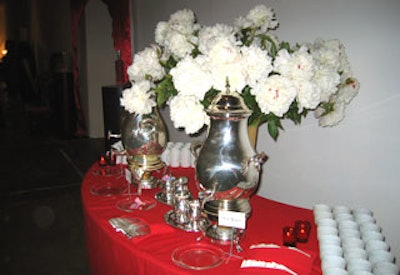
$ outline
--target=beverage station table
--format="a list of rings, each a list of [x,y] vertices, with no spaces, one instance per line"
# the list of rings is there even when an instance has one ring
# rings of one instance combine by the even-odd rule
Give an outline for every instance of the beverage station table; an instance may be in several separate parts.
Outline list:
[[[83,181],[81,189],[85,222],[86,238],[89,263],[91,274],[119,274],[123,275],[130,274],[258,274],[290,274],[293,270],[297,274],[322,274],[321,270],[316,228],[312,210],[297,207],[281,203],[255,195],[251,199],[252,213],[247,222],[245,234],[240,242],[243,251],[239,253],[233,248],[233,256],[229,257],[230,245],[215,243],[200,232],[187,232],[169,225],[165,222],[164,217],[173,207],[157,201],[156,206],[148,210],[134,210],[130,212],[124,212],[116,207],[116,203],[123,198],[128,196],[127,192],[110,196],[104,196],[93,191],[100,184],[127,184],[124,175],[119,174],[101,175],[101,167],[96,163],[88,171]],[[224,252],[222,261],[214,267],[202,270],[195,270],[179,266],[174,261],[172,256],[175,250],[191,244],[203,244],[207,247],[214,247]],[[286,226],[294,224],[296,220],[305,220],[310,221],[312,226],[309,238],[306,243],[297,243],[297,249],[289,249],[282,245],[282,229]],[[109,223],[109,219],[119,217],[136,218],[147,224],[151,230],[148,235],[135,237],[130,239],[120,232],[116,231]],[[197,193],[195,185],[193,168],[169,168],[169,173],[176,177],[187,177],[189,181],[189,187],[193,195]],[[289,272],[282,269],[251,267],[241,267],[243,262],[250,259],[283,265],[290,268]],[[153,199],[160,189],[143,190],[142,199]],[[258,244],[267,244],[264,248]]]

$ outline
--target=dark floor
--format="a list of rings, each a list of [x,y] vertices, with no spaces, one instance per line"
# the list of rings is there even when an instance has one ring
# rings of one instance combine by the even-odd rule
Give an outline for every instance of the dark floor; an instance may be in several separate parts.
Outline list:
[[[80,193],[80,184],[85,173],[90,166],[104,152],[104,139],[74,138],[65,138],[54,129],[52,121],[47,118],[28,123],[21,104],[18,100],[9,97],[8,103],[3,104],[4,123],[0,122],[0,274],[38,274],[42,275],[67,274],[88,274],[88,269],[84,233],[84,229]]]

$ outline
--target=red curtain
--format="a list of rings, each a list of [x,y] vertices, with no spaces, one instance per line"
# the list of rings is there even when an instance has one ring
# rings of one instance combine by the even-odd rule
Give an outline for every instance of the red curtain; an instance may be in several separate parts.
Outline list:
[[[86,125],[80,101],[80,95],[79,86],[80,88],[79,79],[78,51],[78,38],[79,26],[81,18],[88,0],[71,0],[72,34],[72,44],[73,54],[72,58],[73,64],[73,87],[74,97],[77,115],[76,136],[81,137],[86,135]]]
[[[131,38],[130,11],[129,0],[101,0],[107,5],[112,21],[112,35],[114,42],[114,47],[115,51],[119,51],[121,54],[121,58],[124,63],[124,72],[125,82],[128,82],[127,67],[132,63]],[[78,56],[79,29],[80,21],[84,12],[88,0],[71,0],[72,33],[73,61],[74,94],[75,103],[77,111],[77,115],[78,119],[77,124],[76,136],[86,136],[86,126],[80,102],[80,93],[79,88],[80,86]]]
[[[129,81],[128,80],[127,71],[127,67],[131,64],[132,60],[131,43],[131,38],[130,15],[129,0],[102,0],[107,6],[112,19],[112,27],[113,31],[112,34],[114,41],[114,47],[116,51],[120,51],[121,55],[121,58],[124,63],[124,72],[125,82]]]

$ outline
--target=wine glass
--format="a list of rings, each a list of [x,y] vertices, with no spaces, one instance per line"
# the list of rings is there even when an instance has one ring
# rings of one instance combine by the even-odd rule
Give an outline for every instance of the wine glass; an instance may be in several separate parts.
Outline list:
[[[153,199],[147,199],[142,196],[143,182],[145,182],[150,175],[151,178],[151,171],[148,171],[145,166],[138,166],[130,165],[130,169],[126,169],[126,179],[128,183],[128,197],[117,201],[116,206],[119,209],[126,212],[131,212],[135,210],[147,210],[152,209],[156,205],[156,201]],[[131,189],[133,184],[137,186],[137,191],[133,193]]]

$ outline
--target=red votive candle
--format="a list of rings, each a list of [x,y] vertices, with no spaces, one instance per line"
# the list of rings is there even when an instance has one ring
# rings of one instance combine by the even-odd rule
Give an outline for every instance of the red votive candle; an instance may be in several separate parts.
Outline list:
[[[304,243],[307,242],[310,234],[311,228],[311,223],[307,221],[299,220],[295,222],[295,231],[297,243],[298,242]]]
[[[296,247],[296,236],[294,227],[289,226],[285,226],[283,229],[283,245],[288,246]]]
[[[107,164],[107,162],[104,156],[101,156],[99,162],[98,161],[99,165],[100,166],[106,166]]]

